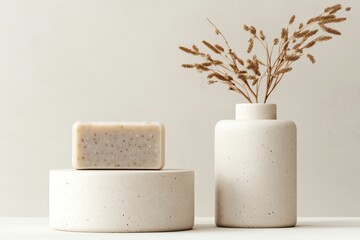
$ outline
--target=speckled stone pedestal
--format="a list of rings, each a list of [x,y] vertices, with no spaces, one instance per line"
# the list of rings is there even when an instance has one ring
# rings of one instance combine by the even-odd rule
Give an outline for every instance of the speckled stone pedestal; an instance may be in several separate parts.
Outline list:
[[[296,202],[296,126],[292,121],[282,120],[276,120],[276,104],[238,104],[236,111],[236,120],[224,120],[217,123],[215,130],[215,165],[216,187],[216,225],[224,227],[289,227],[295,225],[297,216]]]
[[[70,231],[103,232],[141,232],[191,230],[194,223],[194,172],[190,170],[164,170],[160,171],[152,170],[72,170],[50,170],[50,191],[49,210],[50,226],[55,229]]]

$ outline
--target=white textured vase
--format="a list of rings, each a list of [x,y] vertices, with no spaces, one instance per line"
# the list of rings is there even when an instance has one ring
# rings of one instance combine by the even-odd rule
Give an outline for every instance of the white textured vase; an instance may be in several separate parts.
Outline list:
[[[236,104],[236,120],[227,120],[219,121],[215,128],[215,165],[216,187],[216,225],[223,227],[288,227],[295,226],[297,217],[296,196],[296,126],[292,121],[276,119],[276,104]]]

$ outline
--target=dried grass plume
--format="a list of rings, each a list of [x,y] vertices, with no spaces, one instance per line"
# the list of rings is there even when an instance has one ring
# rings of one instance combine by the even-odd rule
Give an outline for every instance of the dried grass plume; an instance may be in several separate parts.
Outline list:
[[[233,51],[228,41],[220,30],[208,19],[209,23],[215,28],[215,34],[221,38],[223,44],[217,43],[213,44],[205,40],[201,41],[205,50],[201,50],[195,45],[189,48],[181,46],[178,48],[188,54],[200,58],[199,63],[182,64],[182,67],[188,69],[194,69],[201,73],[205,72],[207,75],[207,84],[221,83],[225,84],[229,90],[240,94],[250,103],[261,101],[261,93],[263,93],[263,101],[265,104],[271,94],[281,81],[286,74],[293,70],[292,64],[305,56],[313,65],[316,61],[314,56],[308,52],[310,50],[319,43],[332,40],[334,36],[338,36],[342,33],[334,27],[340,23],[346,21],[346,17],[338,17],[337,14],[341,12],[349,12],[352,7],[343,7],[340,3],[332,6],[326,7],[322,13],[303,22],[295,24],[296,16],[292,15],[289,20],[286,27],[282,28],[280,32],[280,37],[275,38],[267,42],[265,33],[254,26],[250,25],[243,25],[243,30],[250,35],[246,49],[247,57],[242,57]],[[259,59],[257,55],[253,53],[258,45],[265,51],[266,60]],[[262,86],[264,91],[259,91]]]

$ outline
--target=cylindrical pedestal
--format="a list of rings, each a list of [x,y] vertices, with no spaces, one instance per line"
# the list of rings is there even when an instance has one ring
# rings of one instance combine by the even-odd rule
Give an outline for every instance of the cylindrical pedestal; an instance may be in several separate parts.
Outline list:
[[[50,226],[55,229],[70,231],[105,232],[142,232],[188,230],[192,228],[194,223],[194,172],[190,170],[164,170],[160,171],[148,170],[134,170],[130,171],[120,170],[50,170],[50,195],[49,208]]]
[[[215,165],[216,187],[216,225],[226,227],[282,227],[295,226],[296,220],[296,127],[293,122],[285,120],[276,120],[276,105],[270,104],[239,104],[237,108],[237,120],[225,120],[218,123],[215,129]]]

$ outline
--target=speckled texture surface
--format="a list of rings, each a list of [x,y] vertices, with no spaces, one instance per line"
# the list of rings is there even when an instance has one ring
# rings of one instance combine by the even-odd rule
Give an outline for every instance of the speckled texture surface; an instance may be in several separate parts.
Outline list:
[[[130,171],[122,170],[88,170],[84,171],[70,170],[50,170],[50,191],[49,210],[50,226],[55,229],[71,231],[104,232],[141,232],[164,231],[187,230],[192,228],[194,223],[194,172],[190,170],[134,170]]]
[[[73,154],[72,159],[73,167],[77,169],[162,169],[164,165],[165,145],[165,130],[162,124],[155,122],[141,122],[137,123],[115,122],[76,122],[73,126]]]
[[[253,108],[237,108],[244,112],[240,114],[244,120],[226,120],[218,122],[215,129],[215,164],[216,186],[216,222],[217,226],[234,227],[281,227],[294,226],[296,222],[296,129],[295,123],[285,120],[270,120],[252,119],[252,116],[262,116],[267,118],[266,113],[256,113],[257,109],[254,104]],[[270,115],[274,116],[274,106],[268,105],[265,109]],[[258,110],[264,111],[264,105]]]

